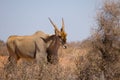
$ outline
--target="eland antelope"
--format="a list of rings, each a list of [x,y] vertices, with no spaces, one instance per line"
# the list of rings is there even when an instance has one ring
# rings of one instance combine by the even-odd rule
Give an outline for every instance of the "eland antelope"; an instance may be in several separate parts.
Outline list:
[[[51,63],[55,63],[55,61],[58,61],[58,50],[61,45],[65,48],[66,48],[65,44],[66,42],[66,38],[67,34],[65,33],[64,26],[64,22],[62,18],[62,27],[60,31],[55,24],[54,24],[50,18],[49,19],[54,28],[54,30],[55,34],[51,35],[45,34],[45,33],[41,31],[37,31],[35,34],[27,36],[16,36],[18,35],[11,36],[9,37],[6,44],[7,44],[7,48],[9,53],[9,59],[7,60],[12,61],[14,60],[16,62],[21,58],[30,59],[41,58],[45,60],[46,62],[46,60]]]

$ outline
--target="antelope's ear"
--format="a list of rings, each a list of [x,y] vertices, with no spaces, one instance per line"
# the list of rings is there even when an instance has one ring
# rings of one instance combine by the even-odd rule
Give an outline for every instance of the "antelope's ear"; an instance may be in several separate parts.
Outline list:
[[[42,37],[40,37],[46,44],[48,41],[48,40]]]

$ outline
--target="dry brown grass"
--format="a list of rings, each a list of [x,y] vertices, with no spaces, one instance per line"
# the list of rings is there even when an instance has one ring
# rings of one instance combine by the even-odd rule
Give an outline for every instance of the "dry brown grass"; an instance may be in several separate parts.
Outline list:
[[[75,63],[78,59],[78,55],[81,56],[79,55],[83,56],[84,54],[79,48],[75,48],[68,46],[68,48],[66,49],[61,49],[60,47],[59,52],[59,63],[55,65],[49,64],[45,64],[45,63],[41,61],[39,64],[33,61],[34,62],[28,62],[22,59],[18,61],[18,64],[16,66],[10,65],[8,61],[7,62],[8,56],[0,56],[0,78],[4,80],[4,79],[7,80],[19,80],[17,79],[22,80],[76,80],[78,78],[77,74],[76,70],[77,71],[76,63]],[[81,54],[80,54],[81,52],[83,53]],[[82,50],[84,51],[86,50]]]

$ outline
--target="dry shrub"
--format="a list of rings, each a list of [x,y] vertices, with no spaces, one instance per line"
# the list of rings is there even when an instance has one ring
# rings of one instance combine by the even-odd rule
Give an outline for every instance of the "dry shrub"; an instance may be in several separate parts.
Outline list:
[[[4,41],[0,40],[0,56],[4,56],[8,55],[8,50],[7,52],[6,43],[5,45]]]
[[[103,65],[99,66],[101,70],[102,70],[104,74],[104,78],[110,80],[116,79],[120,79],[119,74],[120,76],[120,64],[119,66],[120,61],[119,58],[120,60],[120,53],[119,55],[120,51],[120,1],[118,0],[113,1],[111,0],[106,0],[106,1],[103,6],[101,10],[97,16],[98,28],[97,30],[96,28],[96,33],[94,35],[94,43],[93,45],[95,50],[98,50],[99,53],[101,58],[102,58],[102,64]]]
[[[88,48],[85,46],[89,46],[90,48],[87,52],[83,59],[79,58],[80,59],[78,63],[77,63],[79,79],[82,80],[119,80],[120,78],[120,1],[118,0],[113,0],[115,1],[110,0],[106,0],[103,5],[103,6],[99,11],[96,18],[97,22],[97,27],[94,32],[94,33],[90,39],[87,39],[87,42],[84,42],[80,45],[86,49]]]

